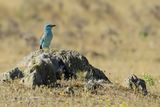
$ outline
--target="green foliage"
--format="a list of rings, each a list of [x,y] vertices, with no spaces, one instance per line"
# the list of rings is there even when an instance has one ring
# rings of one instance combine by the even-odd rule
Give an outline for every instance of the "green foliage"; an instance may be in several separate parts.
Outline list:
[[[152,76],[148,74],[144,74],[143,77],[144,79],[147,83],[148,84],[151,86],[153,86],[155,83],[155,81]]]

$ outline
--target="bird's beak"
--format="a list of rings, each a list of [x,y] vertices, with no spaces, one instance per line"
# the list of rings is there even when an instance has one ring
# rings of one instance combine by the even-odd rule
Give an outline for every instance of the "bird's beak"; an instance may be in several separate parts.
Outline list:
[[[55,27],[57,25],[51,25],[51,27]]]

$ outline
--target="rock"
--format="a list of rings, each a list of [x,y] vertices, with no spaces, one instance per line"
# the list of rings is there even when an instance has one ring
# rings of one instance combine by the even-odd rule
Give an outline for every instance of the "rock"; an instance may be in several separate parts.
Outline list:
[[[35,61],[31,59],[36,59],[36,57],[44,53],[46,53],[48,54],[50,59],[55,66],[57,70],[56,69],[56,73],[57,79],[61,79],[62,74],[64,74],[64,79],[66,80],[74,78],[76,79],[77,75],[77,72],[86,72],[86,74],[85,78],[88,80],[92,78],[97,79],[103,79],[109,82],[110,82],[109,80],[102,71],[96,68],[89,64],[89,63],[86,57],[85,57],[79,53],[75,51],[69,50],[58,50],[60,51],[54,50],[46,50],[48,51],[43,50],[40,50],[33,52],[29,55],[24,58],[19,65],[21,67],[25,67],[31,65],[35,62]]]
[[[1,74],[0,75],[0,80],[1,82],[5,82],[13,80],[17,78],[22,78],[23,76],[23,74],[18,67],[14,68],[12,70],[5,72]]]
[[[90,64],[89,63],[86,57],[75,51],[69,50],[56,50],[48,49],[46,50],[38,50],[34,52],[33,52],[24,58],[21,62],[17,64],[17,69],[20,69],[18,70],[13,70],[12,75],[7,76],[6,78],[10,78],[15,79],[14,77],[22,78],[21,83],[27,86],[32,87],[42,85],[53,85],[55,84],[57,79],[63,79],[65,80],[74,79],[72,78],[76,79],[79,74],[79,72],[86,74],[83,78],[85,78],[82,80],[87,80],[87,81],[92,79],[96,80],[100,80],[102,79],[108,82],[108,83],[112,83],[111,82],[102,71],[97,68],[94,67]],[[23,74],[22,75],[22,76],[19,76],[19,73]]]
[[[141,92],[144,96],[148,94],[147,87],[146,89],[146,84],[144,80],[137,77],[137,76],[133,74],[134,75],[129,76],[129,78],[127,80],[128,88],[133,90],[136,91]]]
[[[85,78],[87,79],[85,80],[103,80],[107,82],[108,83],[112,83],[106,76],[102,71],[92,66],[89,68],[91,68],[87,73]]]
[[[102,87],[104,87],[100,84],[104,82],[95,80],[90,80],[84,85],[84,89],[86,92],[91,91],[89,92],[94,92],[97,88]]]
[[[40,50],[36,51],[31,53],[31,54],[24,58],[24,60],[19,63],[19,66],[24,67],[29,66],[27,65],[32,65],[32,63],[36,62],[33,60],[32,62],[32,59],[34,59],[41,54],[46,53],[48,53],[49,57],[52,62],[56,67],[57,70],[56,71],[57,79],[61,79],[62,74],[64,74],[64,79],[66,80],[74,78],[76,79],[78,70],[79,71],[82,72],[88,72],[85,74],[87,74],[85,78],[88,80],[92,78],[97,79],[103,79],[109,82],[110,82],[109,80],[102,71],[96,68],[89,64],[89,63],[86,57],[85,57],[79,53],[75,51],[67,50],[58,50],[60,51],[54,50],[46,50],[48,51],[43,50]]]
[[[32,65],[32,64],[27,67],[29,68],[25,69],[24,73],[25,75],[21,82],[21,83],[25,83],[23,84],[30,87],[34,86],[39,85],[37,86],[42,85],[54,85],[56,81],[56,73],[57,67],[56,69],[56,64],[53,64],[53,63],[50,58],[50,55],[46,53],[44,53],[39,55],[34,59],[35,63],[35,64]]]
[[[68,88],[64,89],[64,93],[66,94],[70,94],[73,95],[74,93],[73,87],[66,87]]]

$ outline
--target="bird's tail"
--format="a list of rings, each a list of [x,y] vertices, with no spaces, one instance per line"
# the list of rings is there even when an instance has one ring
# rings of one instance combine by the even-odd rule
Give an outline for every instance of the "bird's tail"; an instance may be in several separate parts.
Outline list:
[[[42,45],[40,45],[40,49],[42,49]]]

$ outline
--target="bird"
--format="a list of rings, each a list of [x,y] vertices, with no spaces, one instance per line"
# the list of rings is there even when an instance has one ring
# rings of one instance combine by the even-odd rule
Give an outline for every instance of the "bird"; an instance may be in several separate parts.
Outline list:
[[[44,28],[43,34],[40,40],[40,49],[47,48],[49,48],[51,41],[53,37],[52,28],[56,26],[57,25],[51,24],[46,24],[45,23]]]

